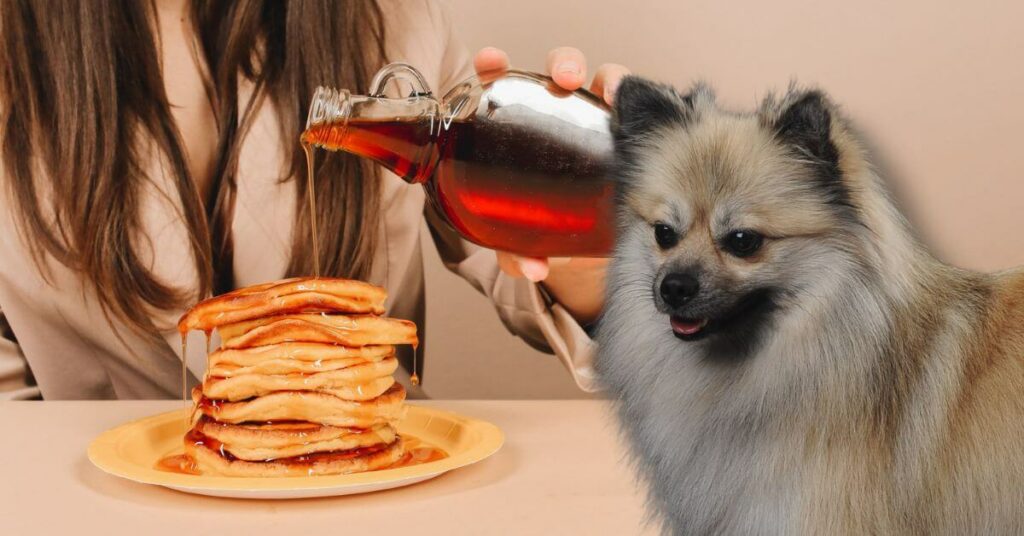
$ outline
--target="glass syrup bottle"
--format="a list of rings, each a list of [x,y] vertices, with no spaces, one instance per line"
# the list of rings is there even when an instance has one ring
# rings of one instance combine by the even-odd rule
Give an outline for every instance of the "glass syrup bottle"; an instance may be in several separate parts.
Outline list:
[[[302,140],[303,145],[348,152],[377,162],[411,184],[422,184],[434,209],[465,239],[485,247],[533,257],[608,256],[614,239],[613,184],[610,174],[613,151],[608,109],[599,98],[583,90],[567,91],[558,87],[549,77],[527,72],[508,70],[475,76],[454,87],[439,101],[433,96],[421,74],[408,64],[397,63],[386,66],[373,79],[368,96],[351,95],[348,91],[320,87],[315,91]],[[391,80],[403,80],[413,87],[407,98],[387,98],[383,91]]]

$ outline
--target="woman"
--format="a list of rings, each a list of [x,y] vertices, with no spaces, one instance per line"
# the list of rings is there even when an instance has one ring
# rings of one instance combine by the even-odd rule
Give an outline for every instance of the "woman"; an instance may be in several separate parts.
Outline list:
[[[104,2],[2,1],[0,61],[7,67],[0,80],[0,183],[0,397],[57,399],[174,397],[180,394],[181,358],[197,376],[205,368],[205,353],[194,344],[187,356],[179,356],[175,320],[197,299],[234,288],[311,272],[310,243],[303,164],[296,143],[314,86],[327,85],[365,92],[370,76],[387,61],[404,60],[419,68],[439,94],[474,72],[507,66],[507,56],[495,49],[484,49],[472,59],[454,38],[447,14],[434,3],[341,1],[238,2],[173,0]],[[344,153],[318,156],[316,193],[323,274],[368,280],[388,288],[390,315],[423,323],[423,280],[419,233],[424,217],[446,264],[493,300],[506,326],[535,346],[556,352],[583,388],[589,388],[589,340],[583,328],[600,311],[602,262],[579,260],[557,265],[491,252],[464,242],[425,209],[423,192]],[[552,51],[547,65],[560,85],[573,90],[585,81],[585,58],[572,48]],[[600,68],[593,89],[607,95],[625,71],[616,65]],[[408,371],[411,354],[401,360]]]

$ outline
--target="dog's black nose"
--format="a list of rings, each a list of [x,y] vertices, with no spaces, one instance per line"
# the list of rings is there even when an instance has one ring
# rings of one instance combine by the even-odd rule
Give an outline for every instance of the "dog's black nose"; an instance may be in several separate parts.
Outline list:
[[[663,280],[660,286],[660,294],[667,305],[674,307],[680,306],[691,300],[699,292],[699,284],[697,279],[690,275],[677,273],[673,273],[666,276]]]

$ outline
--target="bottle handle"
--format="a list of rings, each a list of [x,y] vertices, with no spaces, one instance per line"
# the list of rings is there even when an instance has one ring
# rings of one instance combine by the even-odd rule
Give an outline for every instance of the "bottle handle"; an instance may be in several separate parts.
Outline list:
[[[402,62],[395,62],[387,65],[377,72],[370,84],[369,89],[369,96],[376,98],[381,98],[385,97],[384,91],[387,84],[395,79],[403,80],[409,83],[412,87],[413,91],[409,96],[413,98],[418,97],[432,97],[432,93],[428,84],[420,72],[410,65]]]

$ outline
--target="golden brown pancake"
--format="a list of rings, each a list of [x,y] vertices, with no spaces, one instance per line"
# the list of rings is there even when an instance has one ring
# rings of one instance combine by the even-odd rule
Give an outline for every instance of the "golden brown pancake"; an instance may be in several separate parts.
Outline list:
[[[405,388],[395,382],[385,393],[371,400],[361,401],[345,400],[328,393],[312,391],[282,391],[247,400],[235,402],[213,400],[202,396],[201,388],[197,386],[192,392],[202,414],[221,422],[232,423],[279,421],[306,421],[333,426],[367,428],[382,424],[391,424],[403,417],[404,411]]]
[[[195,430],[201,434],[217,441],[228,453],[242,460],[253,461],[264,461],[298,456],[320,452],[335,452],[392,443],[397,437],[396,429],[389,425],[381,425],[370,429],[334,428],[328,429],[344,432],[339,434],[320,433],[316,438],[298,428],[292,431],[280,428],[264,433],[239,425],[228,425],[220,423],[213,423],[207,419],[202,419],[196,425]],[[272,437],[274,441],[267,440]]]
[[[251,448],[258,447],[280,448],[290,446],[302,441],[317,442],[332,440],[355,434],[371,432],[383,436],[396,433],[392,425],[384,424],[369,428],[338,427],[298,421],[288,422],[232,424],[218,422],[202,415],[196,422],[195,429],[201,433],[227,444]]]
[[[317,391],[333,395],[344,400],[361,401],[367,401],[377,397],[385,393],[395,381],[393,377],[375,379],[365,384],[350,386],[343,386],[332,388],[326,388],[320,389]]]
[[[208,376],[227,377],[245,374],[277,374],[321,372],[340,369],[370,361],[379,361],[395,354],[394,347],[389,345],[372,345],[360,347],[349,347],[328,344],[295,342],[241,349],[219,349],[208,356]]]
[[[372,360],[367,360],[360,358],[354,358],[309,362],[285,359],[277,360],[269,360],[251,367],[240,367],[227,362],[220,362],[208,368],[208,375],[218,377],[230,377],[248,374],[264,374],[273,375],[296,374],[311,374],[347,368],[358,365],[382,360],[384,357]]]
[[[204,474],[244,477],[275,477],[333,475],[367,471],[384,468],[394,464],[400,460],[404,454],[403,442],[399,437],[389,444],[338,452],[324,452],[301,456],[270,461],[251,461],[241,460],[224,449],[215,441],[208,441],[201,439],[197,443],[191,434],[185,439],[185,452],[194,459],[200,471]]]
[[[296,392],[305,391],[327,393],[344,400],[357,401],[368,401],[381,395],[387,391],[395,381],[392,376],[385,376],[354,384],[312,388],[308,385],[302,385],[301,380],[296,379],[274,382],[266,380],[276,378],[267,376],[262,382],[228,388],[214,384],[216,388],[209,388],[210,392],[217,393],[223,395],[215,398],[208,395],[208,398],[234,402],[249,399],[255,396],[263,396],[275,392],[291,391]],[[291,389],[283,388],[289,386],[295,387]]]
[[[313,342],[358,347],[373,345],[417,344],[416,325],[410,321],[367,315],[296,314],[266,318],[261,318],[218,327],[222,342],[222,348],[236,349],[291,342]]]
[[[202,301],[182,316],[177,327],[183,333],[192,330],[209,331],[224,325],[267,316],[303,312],[341,312],[359,314],[383,314],[386,292],[383,288],[360,281],[331,278],[294,278],[240,289]]]
[[[399,365],[396,358],[390,357],[376,362],[367,362],[341,369],[311,374],[297,374],[275,375],[251,374],[236,375],[229,377],[208,377],[203,384],[203,393],[208,398],[232,401],[236,401],[264,395],[278,391],[326,391],[347,388],[355,395],[351,397],[341,396],[350,400],[367,400],[383,394],[393,383],[392,375]]]

